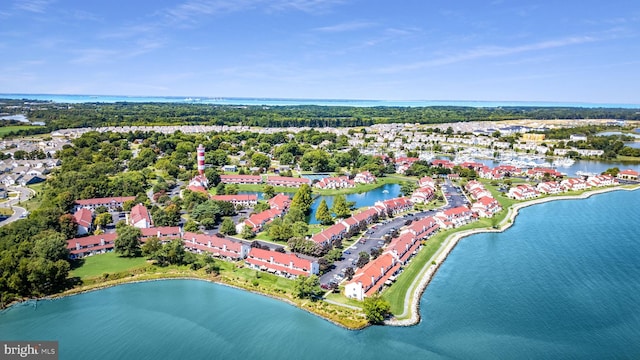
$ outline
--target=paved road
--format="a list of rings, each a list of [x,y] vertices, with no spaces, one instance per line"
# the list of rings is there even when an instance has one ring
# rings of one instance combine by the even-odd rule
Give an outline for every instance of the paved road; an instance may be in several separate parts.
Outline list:
[[[391,234],[394,230],[399,231],[410,220],[417,220],[434,215],[439,211],[464,205],[470,203],[460,188],[455,186],[448,180],[442,186],[442,191],[447,203],[442,208],[427,211],[412,213],[402,216],[385,220],[373,226],[355,243],[350,247],[343,251],[343,257],[340,261],[336,261],[333,268],[320,277],[320,283],[324,285],[328,284],[332,282],[338,283],[342,281],[344,272],[347,267],[352,267],[356,270],[355,262],[357,261],[359,253],[363,251],[370,253],[373,248],[381,248],[384,244],[384,235]]]
[[[12,198],[11,199],[0,204],[0,207],[9,208],[13,209],[14,214],[8,218],[0,222],[0,226],[3,226],[22,218],[27,216],[27,210],[22,207],[15,205],[21,202],[23,202],[31,198],[35,193],[32,189],[28,188],[20,187],[7,187],[7,191],[19,192],[19,197]]]

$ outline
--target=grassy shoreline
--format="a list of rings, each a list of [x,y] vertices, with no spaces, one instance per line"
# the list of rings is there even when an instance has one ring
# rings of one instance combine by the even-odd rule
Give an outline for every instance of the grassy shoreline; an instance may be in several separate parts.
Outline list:
[[[495,228],[483,226],[469,228],[473,223],[457,229],[449,230],[441,234],[446,237],[437,251],[422,266],[419,273],[412,281],[405,296],[403,307],[403,313],[385,322],[385,325],[396,326],[411,326],[417,324],[420,320],[419,305],[420,307],[420,298],[437,272],[440,266],[446,259],[450,253],[460,240],[474,234],[489,232],[503,232],[513,225],[520,209],[531,206],[552,201],[565,200],[585,199],[594,195],[620,190],[633,191],[640,189],[640,185],[635,185],[631,186],[619,186],[580,192],[575,194],[567,195],[551,196],[543,198],[534,199],[514,204],[507,209],[507,212]],[[394,309],[394,303],[391,308]],[[397,303],[395,309],[397,312]]]

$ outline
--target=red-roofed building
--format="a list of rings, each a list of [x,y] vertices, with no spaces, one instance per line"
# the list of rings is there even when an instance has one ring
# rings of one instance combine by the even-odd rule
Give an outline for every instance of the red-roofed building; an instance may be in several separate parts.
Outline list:
[[[399,236],[392,241],[387,247],[387,252],[391,254],[398,262],[402,264],[406,264],[412,256],[416,254],[421,245],[420,239],[416,238],[410,233],[404,233]]]
[[[77,224],[77,235],[84,235],[90,232],[92,228],[93,215],[92,211],[86,208],[82,208],[77,211],[73,214],[74,219]]]
[[[195,186],[200,187],[207,188],[209,184],[208,180],[205,174],[201,174],[195,176],[195,177],[191,179],[188,185],[189,186]]]
[[[271,209],[275,209],[284,211],[288,210],[291,200],[290,196],[283,193],[279,193],[272,198],[268,200]]]
[[[419,160],[419,158],[413,157],[399,157],[395,159],[395,163],[396,165],[405,164],[410,165]]]
[[[302,258],[295,254],[291,253],[283,253],[255,248],[251,248],[244,262],[251,268],[258,270],[267,271],[275,274],[281,276],[292,278],[300,276],[308,276],[319,273],[319,267],[317,261],[314,261]]]
[[[435,189],[435,182],[431,177],[427,176],[423,177],[419,180],[418,185],[420,187],[429,187]]]
[[[518,200],[523,200],[535,198],[540,196],[540,192],[535,188],[531,185],[527,184],[521,184],[516,186],[512,186],[509,190],[507,194],[508,197]]]
[[[440,159],[435,159],[431,161],[432,166],[437,167],[441,167],[451,169],[456,165],[454,163],[448,160]]]
[[[328,177],[324,178],[317,182],[314,186],[321,189],[332,189],[351,188],[355,187],[355,183],[346,176],[341,176],[339,177]]]
[[[368,184],[375,183],[376,181],[376,177],[368,171],[364,171],[355,175],[354,180],[353,178],[354,183]]]
[[[553,177],[557,178],[561,178],[563,177],[562,173],[559,172],[553,169],[545,168],[535,168],[527,170],[527,174],[528,176],[534,178],[540,178],[544,177],[545,174],[548,174]]]
[[[264,226],[275,219],[275,218],[280,217],[284,214],[284,210],[274,209],[271,209],[252,215],[247,219],[243,222],[237,225],[236,228],[237,233],[241,233],[244,227],[245,226],[249,226],[254,233],[261,231]]]
[[[395,198],[387,200],[381,202],[379,201],[374,204],[380,207],[385,211],[387,215],[394,215],[404,211],[410,210],[413,206],[413,204],[409,198],[405,197],[401,197],[399,198]]]
[[[193,192],[196,192],[204,194],[208,196],[209,196],[209,194],[206,188],[201,186],[194,185],[190,185],[186,188],[189,190]]]
[[[345,296],[362,301],[366,297],[373,295],[382,288],[387,280],[397,272],[401,265],[390,253],[386,253],[370,262],[362,268],[357,270],[351,281],[345,285]]]
[[[117,234],[115,233],[105,233],[103,234],[71,239],[67,241],[67,248],[70,252],[70,258],[74,259],[92,255],[105,253],[114,250],[114,244]]]
[[[571,179],[566,179],[561,181],[560,184],[564,189],[573,191],[584,190],[590,187],[587,183],[587,181],[581,178],[569,178]]]
[[[435,218],[430,216],[414,222],[412,224],[402,231],[402,233],[409,233],[418,240],[429,237],[437,232],[439,228],[439,226]]]
[[[347,227],[341,222],[331,226],[324,230],[312,236],[311,239],[313,241],[317,244],[324,245],[331,245],[335,241],[344,237],[347,233]]]
[[[211,197],[213,200],[220,201],[228,202],[234,205],[239,205],[245,207],[249,207],[257,205],[257,194],[237,194],[235,195],[215,195]]]
[[[135,200],[134,195],[129,197],[116,197],[100,198],[84,199],[75,201],[74,212],[81,208],[85,208],[93,210],[101,206],[103,206],[112,211],[120,211],[122,208],[124,202],[131,200]]]
[[[220,179],[222,183],[229,184],[262,184],[262,177],[259,175],[220,175]]]
[[[453,208],[438,212],[434,218],[442,228],[446,228],[457,227],[467,224],[473,220],[473,214],[471,210],[465,206],[461,206],[459,207]]]
[[[246,258],[248,255],[250,248],[249,246],[243,243],[226,238],[222,238],[217,236],[188,232],[183,235],[185,249],[199,254],[206,253],[210,254],[214,256],[224,258],[230,260],[238,260]]]
[[[415,191],[414,191],[410,199],[412,203],[427,203],[431,201],[435,196],[435,192],[433,188],[427,186],[416,189]]]
[[[587,178],[587,184],[591,186],[595,186],[598,187],[615,185],[619,184],[617,180],[613,176],[605,174],[601,175],[591,176]]]
[[[137,228],[148,228],[152,226],[151,218],[147,209],[143,204],[138,204],[133,206],[130,213],[129,218],[129,224]]]
[[[631,169],[627,169],[627,170],[620,171],[617,176],[620,179],[628,180],[637,181],[640,175],[640,173],[636,171]]]
[[[559,182],[555,181],[551,181],[547,182],[542,182],[537,185],[536,188],[540,193],[547,194],[558,194],[564,192],[564,189],[561,187]]]
[[[173,240],[182,238],[181,232],[178,226],[173,227],[167,226],[160,227],[144,228],[140,229],[141,233],[141,242],[146,242],[149,238],[153,237],[157,237],[160,241],[164,243],[169,242]]]
[[[471,211],[475,212],[481,217],[491,217],[502,209],[501,205],[495,198],[488,196],[484,196],[479,198],[477,202],[472,205]]]
[[[476,162],[464,161],[466,162],[462,162],[459,166],[465,168],[472,169],[476,171],[480,170],[483,166],[484,168],[484,164]]]
[[[311,179],[305,178],[286,177],[280,176],[267,176],[267,184],[274,186],[293,187],[299,187],[303,184],[311,185]]]

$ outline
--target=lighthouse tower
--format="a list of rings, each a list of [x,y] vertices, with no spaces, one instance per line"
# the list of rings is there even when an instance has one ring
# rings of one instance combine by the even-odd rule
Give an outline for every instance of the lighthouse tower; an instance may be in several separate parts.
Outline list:
[[[201,176],[204,175],[205,163],[205,147],[201,144],[200,144],[197,149],[197,167],[198,171]]]

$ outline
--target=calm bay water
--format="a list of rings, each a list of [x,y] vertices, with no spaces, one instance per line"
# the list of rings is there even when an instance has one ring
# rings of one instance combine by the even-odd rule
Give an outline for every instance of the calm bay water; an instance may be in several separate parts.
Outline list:
[[[421,300],[422,323],[406,328],[374,327],[359,331],[348,331],[279,301],[234,289],[195,280],[177,280],[125,285],[61,299],[14,307],[0,313],[0,339],[60,340],[61,359],[113,359],[206,358],[229,359],[336,359],[351,358],[378,359],[564,359],[640,358],[640,191],[628,192],[619,191],[582,200],[558,201],[523,209],[514,226],[502,234],[478,234],[461,241],[441,268]]]
[[[300,105],[341,106],[370,107],[382,106],[399,107],[451,106],[486,107],[530,106],[545,107],[572,107],[595,108],[640,108],[640,104],[589,103],[563,102],[538,102],[516,101],[475,101],[453,100],[366,100],[318,99],[288,99],[266,98],[235,98],[182,96],[129,96],[107,95],[76,95],[54,94],[0,94],[0,98],[11,99],[24,99],[55,102],[60,103],[98,103],[133,102],[159,103],[163,102],[176,103],[190,103],[224,105],[265,105],[269,106]]]
[[[385,184],[385,185],[364,193],[349,194],[345,195],[347,202],[354,202],[355,209],[372,206],[377,202],[395,198],[400,196],[400,185],[396,184]],[[330,209],[333,204],[334,196],[318,196],[312,204],[309,223],[312,224],[319,224],[315,217],[316,213],[321,201],[324,199]]]

